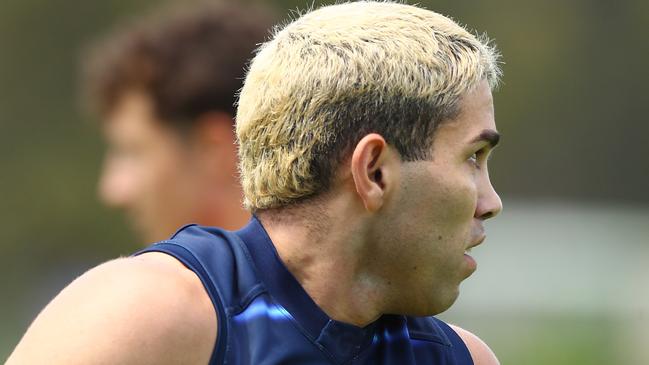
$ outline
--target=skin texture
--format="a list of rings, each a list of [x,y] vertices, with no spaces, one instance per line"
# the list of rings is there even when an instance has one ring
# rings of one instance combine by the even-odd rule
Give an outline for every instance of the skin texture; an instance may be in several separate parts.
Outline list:
[[[260,216],[284,263],[320,307],[334,319],[362,327],[386,313],[433,315],[447,309],[458,296],[460,282],[476,270],[471,260],[465,259],[464,250],[484,239],[483,221],[498,214],[503,206],[488,179],[487,158],[491,143],[479,139],[485,130],[495,131],[491,93],[487,84],[483,83],[463,99],[460,116],[440,126],[434,145],[434,160],[404,163],[379,134],[368,134],[358,143],[353,153],[337,174],[333,188],[314,205],[289,219],[274,219],[265,213]],[[38,363],[59,364],[117,363],[124,364],[205,364],[210,357],[216,337],[217,321],[214,309],[198,278],[174,259],[163,254],[148,253],[137,257],[111,261],[84,274],[55,298],[35,320],[8,361],[9,365]],[[467,344],[476,365],[499,364],[492,351],[476,336],[458,327],[453,327]]]
[[[155,117],[150,99],[144,94],[136,92],[126,92],[108,116],[103,128],[108,147],[99,183],[99,194],[105,204],[125,211],[131,224],[146,243],[166,239],[181,226],[188,223],[218,226],[228,229],[236,229],[244,225],[249,218],[249,214],[241,207],[242,193],[237,181],[236,158],[236,149],[231,117],[224,113],[213,113],[205,116],[184,136]]]

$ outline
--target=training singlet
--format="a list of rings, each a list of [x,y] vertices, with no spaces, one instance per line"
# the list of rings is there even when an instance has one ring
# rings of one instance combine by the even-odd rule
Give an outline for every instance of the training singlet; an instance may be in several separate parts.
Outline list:
[[[397,315],[385,315],[363,328],[330,319],[315,303],[283,264],[261,223],[254,216],[247,226],[235,232],[193,225],[185,226],[169,239],[153,245],[137,253],[162,252],[175,257],[200,278],[216,309],[218,321],[217,340],[209,364],[256,365],[295,364],[376,364],[405,365],[416,364],[439,365],[473,365],[470,353],[460,337],[445,323],[433,317],[412,317]]]

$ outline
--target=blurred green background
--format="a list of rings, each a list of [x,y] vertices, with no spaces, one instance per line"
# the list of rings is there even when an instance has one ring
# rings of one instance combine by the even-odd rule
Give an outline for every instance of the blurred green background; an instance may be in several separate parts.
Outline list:
[[[493,182],[505,202],[504,214],[488,225],[489,240],[474,251],[480,264],[478,272],[465,283],[458,303],[442,317],[473,330],[490,344],[504,364],[649,364],[649,288],[649,119],[648,91],[649,79],[649,3],[645,0],[592,1],[584,0],[560,0],[420,1],[423,6],[435,10],[494,38],[504,56],[504,82],[495,96],[497,122],[504,139],[491,164]],[[96,197],[96,183],[103,147],[97,126],[80,113],[78,87],[79,57],[83,46],[123,23],[156,9],[163,1],[3,0],[0,4],[0,235],[0,359],[5,359],[37,312],[67,283],[88,268],[110,258],[128,254],[142,246],[126,227],[120,215],[102,208]],[[268,1],[282,15],[295,8],[305,9],[312,1]]]

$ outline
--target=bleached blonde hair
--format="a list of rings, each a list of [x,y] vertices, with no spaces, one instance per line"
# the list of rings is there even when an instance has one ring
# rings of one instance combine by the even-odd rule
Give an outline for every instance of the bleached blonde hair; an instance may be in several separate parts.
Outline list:
[[[451,119],[456,115],[460,98],[484,79],[494,88],[500,76],[497,51],[485,37],[477,37],[447,17],[418,7],[392,2],[361,1],[327,6],[307,13],[283,28],[276,30],[272,39],[261,46],[249,69],[238,103],[236,130],[239,143],[240,170],[246,207],[253,211],[285,207],[327,191],[337,169],[362,137],[373,132],[380,134],[398,151],[404,161],[431,159],[434,131],[441,121]]]

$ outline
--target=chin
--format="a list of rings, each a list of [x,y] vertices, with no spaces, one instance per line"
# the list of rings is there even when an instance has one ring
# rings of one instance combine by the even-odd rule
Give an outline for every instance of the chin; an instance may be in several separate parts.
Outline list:
[[[459,296],[459,286],[454,287],[456,288],[450,290],[447,292],[443,293],[437,297],[432,299],[435,301],[430,304],[433,304],[430,315],[436,315],[441,313],[447,310],[455,303]]]
[[[425,304],[418,308],[411,308],[411,312],[410,310],[409,313],[403,313],[412,316],[431,316],[436,315],[442,313],[450,308],[454,304],[457,299],[459,295],[459,287],[454,290],[450,290],[444,293],[440,293],[436,296],[427,298],[426,303],[419,303],[421,304]]]

